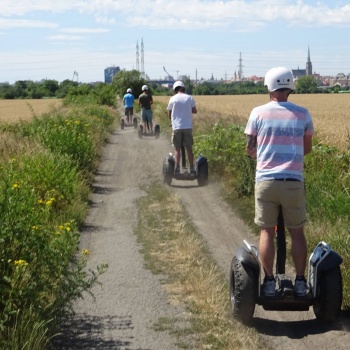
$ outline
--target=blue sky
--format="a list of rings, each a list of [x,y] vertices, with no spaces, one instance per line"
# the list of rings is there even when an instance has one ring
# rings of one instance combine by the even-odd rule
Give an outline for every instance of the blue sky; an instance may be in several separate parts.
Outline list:
[[[105,67],[116,66],[128,70],[136,68],[136,44],[139,44],[139,61],[141,67],[141,39],[144,45],[144,71],[152,79],[165,78],[164,66],[175,79],[184,75],[207,79],[212,76],[216,79],[232,78],[238,70],[240,53],[242,58],[243,76],[262,76],[273,66],[285,66],[293,69],[305,67],[309,46],[314,72],[324,75],[335,75],[339,73],[350,73],[350,1],[236,0],[69,0],[0,0],[0,82],[13,83],[18,80],[28,80],[54,79],[60,82],[66,79],[73,79],[74,70],[78,73],[78,81],[83,82],[103,81]]]

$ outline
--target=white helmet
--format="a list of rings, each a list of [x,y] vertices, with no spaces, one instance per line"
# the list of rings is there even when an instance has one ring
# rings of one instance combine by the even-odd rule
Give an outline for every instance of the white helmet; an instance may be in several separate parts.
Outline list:
[[[142,87],[142,91],[147,91],[148,90],[148,86],[147,85],[143,85]]]
[[[184,88],[185,86],[183,82],[181,81],[176,81],[173,85],[173,90],[174,90],[178,87]]]
[[[131,87],[130,89],[129,87],[127,90],[127,93],[131,93],[132,91]]]
[[[271,69],[266,73],[264,82],[264,86],[266,86],[269,92],[270,91],[275,91],[279,89],[286,88],[293,90],[294,90],[294,77],[292,72],[290,69],[283,67],[276,67]]]

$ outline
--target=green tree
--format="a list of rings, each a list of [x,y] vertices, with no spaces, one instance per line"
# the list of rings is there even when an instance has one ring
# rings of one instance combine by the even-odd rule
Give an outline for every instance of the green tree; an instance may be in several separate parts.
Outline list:
[[[56,91],[59,89],[59,85],[58,81],[54,80],[53,80],[47,79],[49,80],[45,80],[42,85],[45,91],[45,96],[47,96],[51,97],[55,96]]]
[[[67,94],[70,88],[72,87],[76,87],[79,85],[78,83],[68,79],[66,79],[59,84],[59,88],[57,89],[55,93],[56,97],[60,98],[64,98]]]
[[[317,89],[317,83],[316,79],[311,76],[301,76],[303,77],[299,77],[296,81],[296,87],[295,91],[298,93],[311,93],[316,91]]]
[[[120,70],[114,77],[112,83],[114,90],[118,96],[123,97],[127,89],[131,88],[133,93],[136,98],[142,93],[142,86],[146,84],[147,82],[140,72],[136,70],[127,71],[125,70]]]

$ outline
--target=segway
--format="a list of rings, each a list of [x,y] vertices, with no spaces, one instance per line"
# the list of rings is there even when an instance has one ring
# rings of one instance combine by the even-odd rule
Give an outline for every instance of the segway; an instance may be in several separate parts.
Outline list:
[[[135,130],[137,127],[137,118],[135,117],[134,116],[132,124],[127,124],[124,118],[123,116],[120,120],[120,126],[123,131],[125,127],[133,127]]]
[[[330,323],[335,322],[340,313],[342,302],[342,277],[340,267],[342,257],[332,250],[329,244],[322,241],[318,243],[309,258],[307,283],[309,288],[308,294],[302,297],[297,297],[294,292],[293,282],[285,273],[286,251],[286,242],[283,216],[280,210],[276,232],[277,253],[276,258],[276,291],[275,296],[264,296],[262,290],[260,272],[261,271],[257,247],[244,240],[244,246],[239,247],[231,262],[229,282],[229,291],[233,318],[247,325],[251,323],[255,310],[255,304],[261,305],[264,310],[293,311],[308,311],[311,305],[317,319],[323,322]]]
[[[206,185],[208,181],[208,161],[203,155],[199,155],[195,162],[195,173],[193,174],[187,171],[186,164],[186,159],[185,148],[183,145],[181,148],[181,153],[182,167],[180,173],[175,174],[175,159],[173,154],[170,152],[163,162],[163,183],[170,186],[173,178],[177,180],[191,180],[189,181],[197,180],[198,186],[202,187]]]
[[[154,137],[155,139],[159,139],[160,133],[160,128],[159,124],[157,124],[154,126],[154,130],[149,130],[150,128],[147,120],[146,127],[146,131],[143,130],[143,124],[141,123],[139,124],[138,131],[138,136],[141,140],[143,136],[144,137]]]

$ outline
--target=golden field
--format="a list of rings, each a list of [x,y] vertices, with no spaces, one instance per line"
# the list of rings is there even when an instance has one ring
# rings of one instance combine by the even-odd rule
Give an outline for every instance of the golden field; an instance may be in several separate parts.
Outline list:
[[[0,100],[0,122],[4,122],[13,123],[18,122],[21,120],[27,120],[33,117],[33,114],[37,116],[50,111],[54,107],[58,107],[62,105],[62,100],[58,99],[39,99],[35,100],[29,99],[20,99],[16,100]]]
[[[316,137],[324,143],[337,147],[343,150],[350,146],[350,94],[292,94],[288,100],[305,107],[309,110],[313,120],[316,133]],[[198,113],[195,119],[203,117],[212,118],[214,122],[219,118],[228,119],[245,124],[249,116],[250,112],[254,107],[268,102],[268,94],[264,95],[248,95],[204,96],[193,96],[196,102]],[[169,96],[154,96],[154,100],[167,104]]]

